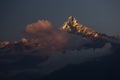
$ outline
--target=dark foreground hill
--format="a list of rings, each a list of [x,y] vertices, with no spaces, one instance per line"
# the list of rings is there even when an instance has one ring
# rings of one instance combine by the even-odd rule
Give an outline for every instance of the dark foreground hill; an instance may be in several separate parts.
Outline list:
[[[120,56],[119,52],[118,54],[116,53],[114,53],[108,56],[103,57],[96,59],[92,59],[92,60],[81,64],[77,64],[69,65],[49,75],[44,77],[43,80],[120,80]]]

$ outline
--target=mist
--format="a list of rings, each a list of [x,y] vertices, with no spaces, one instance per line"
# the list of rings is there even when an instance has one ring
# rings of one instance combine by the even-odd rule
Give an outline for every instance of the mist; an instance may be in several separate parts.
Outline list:
[[[92,49],[83,49],[79,51],[77,50],[70,51],[72,50],[70,50],[65,53],[59,52],[51,56],[47,61],[43,62],[40,64],[38,65],[41,66],[42,66],[42,70],[39,71],[43,72],[44,75],[47,75],[53,72],[62,68],[71,64],[78,64],[82,63],[92,60],[98,61],[97,60],[99,61],[100,57],[106,56],[112,54],[111,50],[110,52],[110,46],[111,48],[110,44],[106,44],[103,48],[97,49],[96,50]]]
[[[36,22],[34,22],[27,25],[26,26],[24,30],[25,34],[27,34],[27,36],[23,36],[28,38],[21,38],[23,39],[19,42],[12,43],[12,44],[7,42],[7,44],[2,44],[1,42],[2,47],[0,49],[0,64],[4,66],[2,67],[1,65],[0,69],[1,69],[0,73],[0,77],[3,78],[13,78],[13,80],[16,76],[19,79],[29,79],[28,76],[28,75],[35,78],[39,76],[40,77],[46,76],[51,74],[56,71],[61,69],[71,64],[80,64],[89,61],[93,60],[98,61],[102,58],[101,57],[107,56],[115,53],[111,50],[112,46],[111,43],[105,43],[105,46],[99,47],[94,48],[96,47],[85,46],[88,44],[90,45],[94,43],[91,39],[84,37],[80,36],[82,35],[77,35],[65,32],[66,31],[62,31],[52,24],[50,21],[46,20],[39,20]],[[115,42],[112,40],[111,40],[111,41]],[[115,41],[117,44],[116,40]]]

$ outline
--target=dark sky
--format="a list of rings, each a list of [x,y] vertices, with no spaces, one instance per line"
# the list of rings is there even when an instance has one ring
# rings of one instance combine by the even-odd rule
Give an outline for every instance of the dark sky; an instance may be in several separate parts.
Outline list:
[[[66,21],[67,18],[72,15],[78,19],[79,23],[81,23],[94,29],[99,32],[106,33],[112,35],[116,33],[116,32],[120,32],[120,0],[0,0],[0,40],[16,40],[20,39],[24,35],[23,31],[26,25],[30,23],[34,22],[40,19],[45,19],[49,20],[55,25],[58,27],[62,25],[64,21]]]

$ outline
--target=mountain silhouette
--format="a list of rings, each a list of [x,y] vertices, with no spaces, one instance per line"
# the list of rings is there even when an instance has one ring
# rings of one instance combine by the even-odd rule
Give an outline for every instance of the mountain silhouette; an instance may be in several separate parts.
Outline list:
[[[84,38],[85,38],[91,41],[91,43],[90,44],[86,44],[85,47],[90,48],[99,48],[103,47],[106,43],[110,43],[112,47],[112,49],[116,49],[114,50],[118,49],[116,50],[120,49],[120,41],[119,37],[111,36],[105,35],[107,34],[100,33],[88,27],[83,25],[83,24],[78,23],[78,22],[75,17],[71,16],[67,18],[69,19],[65,22],[64,23],[60,28],[62,31],[65,31],[69,33],[81,36]]]
[[[97,48],[101,48],[105,46],[106,43],[110,43],[112,47],[112,49],[117,50],[119,50],[120,48],[120,39],[116,37],[112,36],[109,36],[105,34],[100,33],[94,30],[79,23],[78,22],[73,16],[70,16],[66,22],[64,22],[64,24],[60,27],[61,33],[64,31],[65,31],[69,34],[77,35],[81,37],[82,38],[86,39],[86,40],[90,42],[85,44],[81,47],[89,48],[93,48],[93,49]],[[54,47],[50,47],[51,45],[46,44],[46,42],[42,40],[39,39],[41,38],[36,38],[30,39],[22,38],[21,41],[17,42],[17,41],[13,43],[11,43],[8,41],[6,41],[0,42],[0,51],[8,51],[8,52],[12,50],[17,51],[24,51],[28,50],[27,51],[31,49],[32,50],[36,49],[37,50],[41,50],[42,52],[45,51],[46,47],[49,47],[50,51],[51,50],[55,50],[52,48],[56,48]],[[76,48],[79,50],[80,50],[80,48]],[[51,44],[55,42],[53,40],[53,42]],[[49,41],[48,43],[50,43]],[[53,31],[54,33],[54,30]],[[56,43],[55,44],[56,46]]]

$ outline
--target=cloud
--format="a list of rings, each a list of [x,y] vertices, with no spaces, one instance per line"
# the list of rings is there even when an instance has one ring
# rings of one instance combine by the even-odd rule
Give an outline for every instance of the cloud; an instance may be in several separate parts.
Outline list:
[[[55,27],[50,21],[46,20],[38,20],[37,22],[29,24],[26,26],[25,31],[28,35],[31,35],[29,36],[33,39],[32,40],[33,43],[37,41],[38,44],[40,44],[40,49],[42,47],[46,49],[47,50],[52,50],[50,51],[58,50],[64,48],[65,44],[66,46],[67,39],[68,39],[66,34],[63,32],[62,32]]]
[[[104,56],[109,55],[111,54],[110,47],[111,47],[110,44],[106,44],[103,48],[95,49],[97,50],[89,49],[83,49],[79,51],[77,50],[70,51],[72,50],[67,51],[65,54],[61,52],[59,52],[51,56],[47,61],[43,62],[37,66],[41,66],[42,67],[41,72],[42,73],[45,75],[47,75],[66,66],[70,64],[79,64],[93,59],[96,60],[100,59],[98,58]]]
[[[89,43],[90,43],[90,41],[81,37],[77,35],[67,33],[56,28],[50,21],[46,20],[38,20],[38,21],[27,25],[25,29],[25,32],[32,38],[30,42],[31,44],[32,42],[32,46],[35,42],[36,43],[39,45],[39,49],[45,50],[42,52],[46,51],[50,52],[48,53],[52,52],[68,50],[73,49],[78,49],[78,48],[80,49],[84,44]]]
[[[11,77],[22,76],[23,80],[25,78],[24,76],[26,76],[27,79],[28,77],[28,75],[33,76],[39,75],[37,76],[39,77],[43,75],[47,75],[51,73],[68,65],[69,64],[79,64],[92,59],[98,59],[98,57],[105,56],[111,54],[110,50],[109,50],[111,46],[108,44],[105,46],[101,48],[96,48],[98,49],[94,50],[91,48],[84,49],[84,45],[93,43],[90,39],[84,38],[81,36],[76,35],[68,33],[67,33],[56,28],[50,21],[46,20],[38,20],[38,21],[27,25],[24,31],[29,35],[30,39],[31,40],[26,41],[26,39],[22,39],[24,43],[28,42],[28,45],[31,45],[35,47],[32,51],[31,49],[28,51],[24,50],[24,51],[19,53],[21,53],[19,56],[17,52],[9,53],[8,51],[9,55],[6,54],[8,53],[0,54],[0,57],[2,57],[0,60],[0,64],[5,63],[5,65],[3,64],[4,67],[2,72],[0,72],[0,76],[3,75],[5,76],[3,77]],[[5,67],[7,64],[9,67],[11,63],[12,67],[11,65],[12,69]],[[6,72],[3,71],[7,69],[11,72],[10,73]],[[38,54],[36,55],[31,55],[33,54]],[[11,47],[14,48],[15,46]],[[15,70],[12,70],[13,68]],[[37,48],[36,46],[37,44]],[[6,57],[7,55],[7,59]],[[24,75],[22,74],[26,74]]]
[[[29,34],[32,34],[40,36],[41,35],[50,33],[48,34],[51,34],[55,32],[53,31],[57,31],[57,30],[50,21],[46,20],[38,20],[38,21],[27,25],[25,29],[25,32]]]
[[[110,44],[106,44],[103,48],[95,49],[97,50],[89,49],[73,50],[67,50],[66,53],[62,52],[55,52],[55,53],[50,55],[48,58],[44,58],[46,54],[42,53],[40,53],[38,52],[38,55],[31,55],[32,54],[25,55],[26,53],[19,55],[16,53],[17,54],[12,54],[6,55],[8,54],[0,55],[0,57],[2,57],[0,61],[0,64],[3,64],[1,69],[0,76],[4,78],[11,78],[9,79],[13,78],[13,79],[17,77],[17,78],[24,79],[29,79],[34,76],[37,76],[33,78],[40,78],[42,76],[48,75],[55,71],[65,67],[66,66],[70,64],[79,64],[83,63],[87,61],[93,60],[93,59],[97,61],[98,59],[98,62],[100,58],[98,57],[106,56],[111,54],[110,47],[111,47]],[[36,52],[31,52],[34,54],[36,54]],[[45,55],[41,56],[39,54],[43,54]],[[6,70],[11,72],[4,72],[7,71]],[[29,74],[29,78],[28,76]]]

